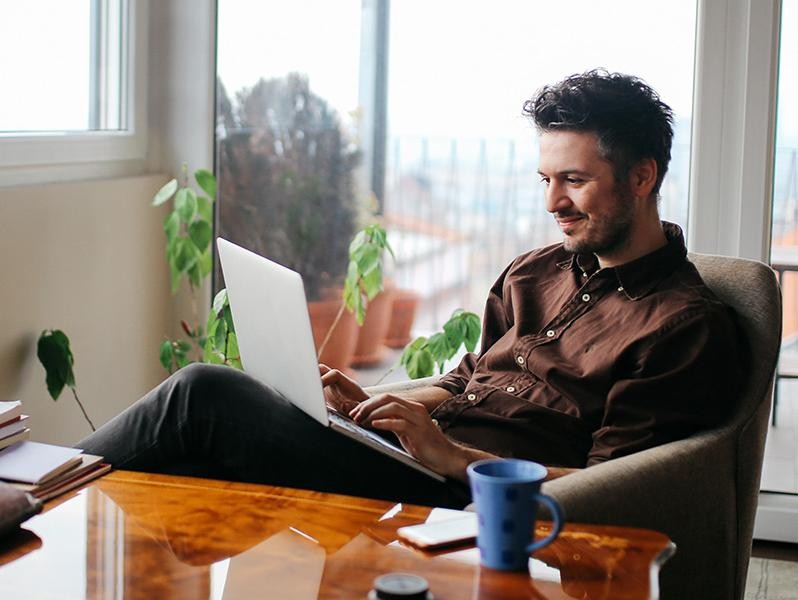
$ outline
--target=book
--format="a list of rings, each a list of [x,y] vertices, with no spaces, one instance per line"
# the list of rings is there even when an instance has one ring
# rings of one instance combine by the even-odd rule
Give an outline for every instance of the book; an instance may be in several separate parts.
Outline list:
[[[81,461],[81,450],[77,449],[30,441],[20,441],[0,451],[0,479],[33,484],[41,484],[66,471],[78,465]]]
[[[30,429],[26,428],[21,431],[6,437],[0,440],[0,451],[12,445],[25,440],[28,440],[30,436]]]
[[[0,425],[3,425],[21,416],[22,408],[20,401],[4,401],[0,403]]]
[[[89,454],[79,454],[80,462],[72,468],[61,473],[49,479],[43,483],[37,484],[17,482],[10,482],[11,485],[17,489],[32,493],[34,496],[39,497],[53,489],[94,470],[103,465],[103,457]]]
[[[56,482],[48,484],[30,493],[39,500],[44,502],[81,486],[103,475],[111,470],[111,464],[101,462],[96,464],[90,469],[78,475],[69,477],[65,479],[60,479]]]
[[[27,421],[29,417],[26,415],[22,415],[4,424],[0,425],[0,440],[1,440],[14,434],[18,433],[28,427]]]

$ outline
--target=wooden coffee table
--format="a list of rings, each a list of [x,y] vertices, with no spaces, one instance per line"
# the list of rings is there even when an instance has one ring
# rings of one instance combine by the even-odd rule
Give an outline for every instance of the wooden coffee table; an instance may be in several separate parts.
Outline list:
[[[473,547],[429,554],[397,543],[396,528],[426,521],[430,508],[276,487],[117,471],[97,480],[78,493],[49,503],[44,513],[29,520],[18,535],[0,542],[0,598],[226,598],[366,598],[375,577],[396,570],[426,577],[436,600],[511,598],[556,599],[584,598],[625,599],[657,598],[658,569],[675,549],[663,534],[639,529],[568,524],[556,542],[533,555],[529,573],[504,573],[480,567]],[[545,534],[549,523],[540,523],[538,534]]]

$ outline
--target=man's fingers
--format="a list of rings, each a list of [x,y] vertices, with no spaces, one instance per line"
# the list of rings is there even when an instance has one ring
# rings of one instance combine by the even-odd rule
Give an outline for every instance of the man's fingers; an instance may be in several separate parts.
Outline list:
[[[349,413],[355,421],[359,423],[368,423],[372,424],[375,420],[387,418],[398,418],[408,422],[413,423],[415,426],[423,424],[423,419],[428,418],[426,411],[423,406],[414,402],[400,399],[388,396],[376,399],[376,401],[369,400],[359,405]],[[364,404],[369,405],[364,407]]]

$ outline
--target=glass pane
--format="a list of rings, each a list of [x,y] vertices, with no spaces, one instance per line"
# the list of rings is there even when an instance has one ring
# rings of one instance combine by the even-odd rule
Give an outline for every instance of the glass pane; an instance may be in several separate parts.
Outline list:
[[[798,413],[795,408],[798,397],[798,303],[798,114],[793,108],[798,105],[798,76],[790,59],[798,55],[798,36],[792,34],[798,32],[798,0],[783,0],[780,48],[780,63],[774,176],[771,262],[781,281],[783,298],[783,339],[778,378],[775,391],[771,430],[768,434],[761,486],[763,490],[798,493],[798,448],[795,443],[798,430]]]
[[[0,133],[105,130],[123,129],[122,95],[124,76],[123,44],[125,39],[123,9],[128,4],[122,0],[0,0],[0,69],[4,92],[0,96]]]
[[[540,3],[517,0],[470,4],[455,0],[404,0],[391,2],[389,17],[375,25],[376,0],[305,3],[218,1],[218,74],[220,87],[217,147],[220,190],[218,230],[225,236],[301,272],[312,301],[331,291],[343,278],[349,241],[356,228],[378,217],[386,227],[397,258],[385,265],[393,287],[393,321],[398,322],[400,313],[413,315],[411,331],[391,330],[385,338],[396,351],[357,363],[378,363],[371,371],[360,371],[366,384],[381,376],[409,338],[438,330],[456,307],[480,313],[489,287],[513,256],[561,238],[552,218],[544,209],[537,168],[537,142],[534,130],[521,115],[522,104],[542,85],[595,67],[635,74],[653,86],[674,110],[676,133],[671,166],[662,188],[661,215],[686,227],[696,3],[629,0],[615,2],[610,13],[603,4],[585,0],[560,1],[554,16],[543,12]],[[657,14],[657,28],[639,27]],[[366,317],[377,313],[376,302]]]
[[[389,117],[388,188],[384,212],[402,262],[396,277],[399,286],[416,288],[427,301],[417,323],[422,330],[438,329],[457,305],[480,313],[490,285],[511,259],[523,252],[562,239],[550,215],[545,211],[537,167],[537,138],[531,125],[520,116],[523,103],[541,86],[596,67],[637,75],[650,84],[675,111],[675,137],[671,165],[662,188],[661,215],[686,229],[696,3],[629,0],[608,4],[586,0],[562,0],[553,12],[539,3],[517,0],[488,3],[465,3],[454,0],[404,0],[391,3],[389,90]],[[639,27],[656,15],[657,27]]]

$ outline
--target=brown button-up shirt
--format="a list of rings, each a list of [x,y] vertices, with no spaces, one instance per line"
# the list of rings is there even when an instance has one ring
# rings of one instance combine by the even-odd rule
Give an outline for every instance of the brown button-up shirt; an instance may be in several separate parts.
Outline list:
[[[711,293],[688,258],[680,227],[663,222],[668,241],[667,246],[619,267],[600,269],[595,255],[572,255],[559,244],[523,254],[511,263],[490,291],[486,305],[480,354],[469,354],[436,384],[454,394],[431,413],[451,438],[500,456],[526,458],[555,466],[584,467],[687,436],[720,421],[731,402],[743,353],[734,313]]]

